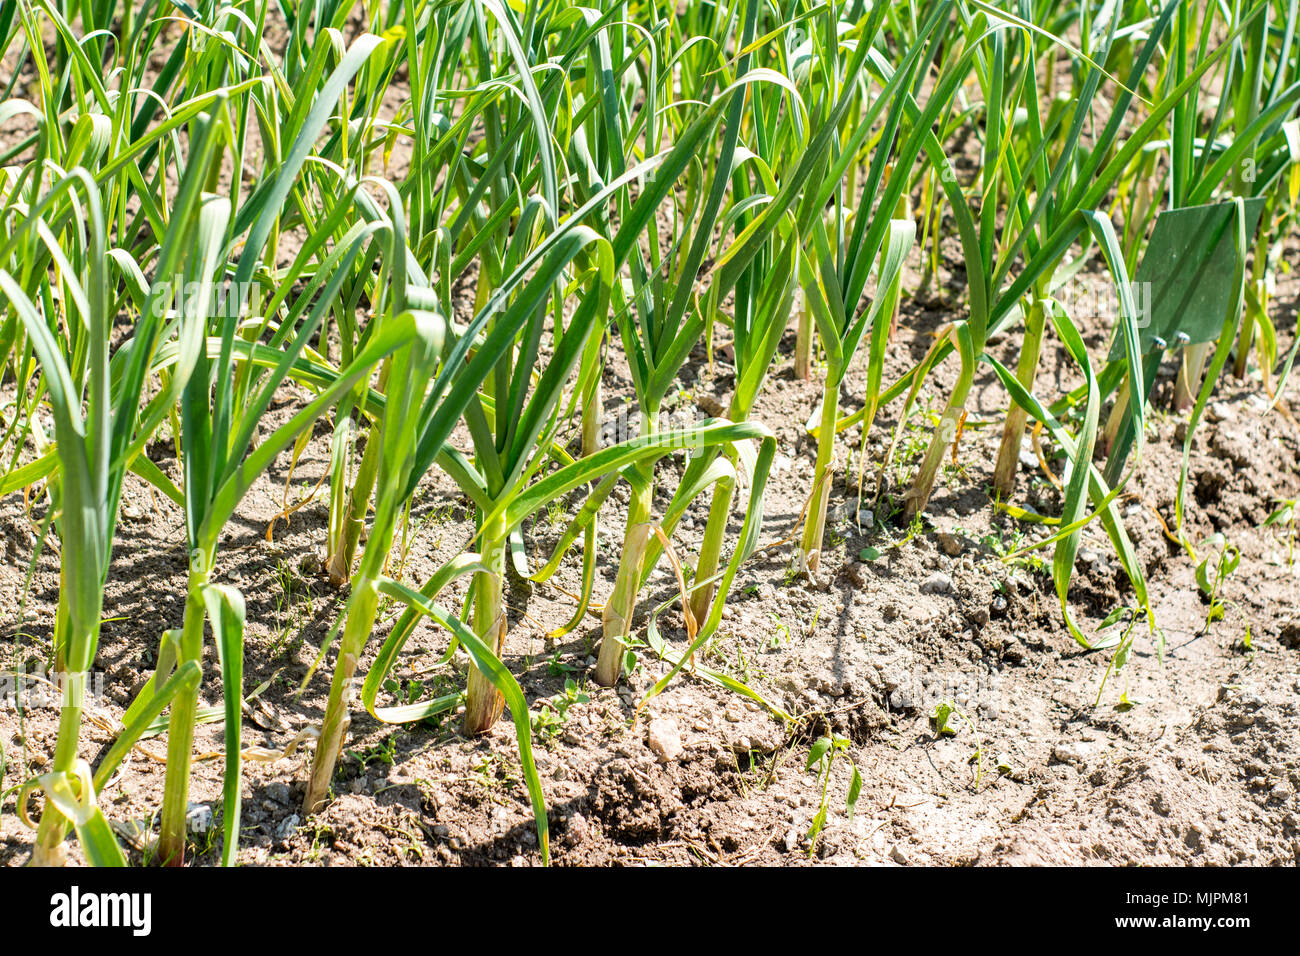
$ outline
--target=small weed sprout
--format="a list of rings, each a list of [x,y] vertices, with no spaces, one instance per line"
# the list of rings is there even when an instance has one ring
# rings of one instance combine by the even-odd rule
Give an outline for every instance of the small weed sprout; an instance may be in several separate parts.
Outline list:
[[[1264,521],[1264,527],[1277,527],[1287,529],[1287,555],[1286,564],[1288,568],[1295,570],[1295,550],[1297,531],[1297,510],[1300,510],[1300,498],[1296,499],[1276,499],[1278,506]]]
[[[1123,628],[1114,642],[1115,648],[1099,686],[1097,698],[1094,706],[1099,706],[1107,681],[1112,674],[1119,675],[1124,670],[1136,636],[1136,626],[1141,616],[1138,608],[1124,606],[1113,609],[1102,622],[1098,630],[1102,633],[1118,626]],[[1135,703],[1128,698],[1127,687],[1127,673],[1125,672],[1125,685],[1116,708],[1122,712],[1131,709]],[[1163,659],[1163,633],[1158,630],[1160,655]]]
[[[769,646],[773,649],[778,648],[782,642],[789,644],[791,634],[789,626],[776,613],[770,613],[770,616],[773,620],[775,624],[775,629],[772,634]]]
[[[1196,570],[1196,581],[1209,606],[1203,632],[1207,632],[1212,624],[1223,619],[1229,604],[1222,597],[1223,587],[1239,566],[1241,558],[1240,549],[1226,540],[1220,532],[1208,537],[1202,546],[1211,553],[1199,563]]]
[[[976,741],[976,747],[968,762],[976,764],[975,788],[977,792],[982,780],[984,749],[975,722],[966,711],[950,700],[944,700],[937,703],[930,719],[937,737],[949,737],[958,735],[958,728],[953,726],[952,721],[953,716],[960,718],[969,728]]]
[[[832,769],[838,757],[842,756],[850,763],[852,774],[846,801],[847,819],[852,820],[861,792],[863,782],[861,774],[850,753],[851,741],[846,737],[833,733],[818,739],[812,746],[806,766],[807,771],[816,771],[822,786],[820,804],[807,835],[809,842],[808,857],[812,857],[816,850],[818,839],[827,822],[829,807],[829,787]]]
[[[534,710],[530,715],[534,734],[547,739],[552,739],[558,735],[566,722],[569,710],[576,704],[589,702],[589,696],[579,684],[571,678],[566,678],[563,691],[552,699],[541,701],[538,709]]]

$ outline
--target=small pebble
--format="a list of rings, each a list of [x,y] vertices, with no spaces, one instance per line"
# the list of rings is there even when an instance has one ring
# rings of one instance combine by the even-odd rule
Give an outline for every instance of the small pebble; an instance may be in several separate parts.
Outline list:
[[[949,593],[952,589],[952,580],[948,575],[941,572],[936,572],[925,579],[920,588],[922,593],[935,594]]]

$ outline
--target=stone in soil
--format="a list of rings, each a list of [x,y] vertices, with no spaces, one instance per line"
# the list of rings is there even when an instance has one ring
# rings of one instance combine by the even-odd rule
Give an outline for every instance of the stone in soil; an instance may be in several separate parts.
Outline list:
[[[649,721],[647,743],[650,750],[655,753],[661,763],[669,763],[677,759],[683,750],[679,725],[675,719],[669,718],[655,718]]]

